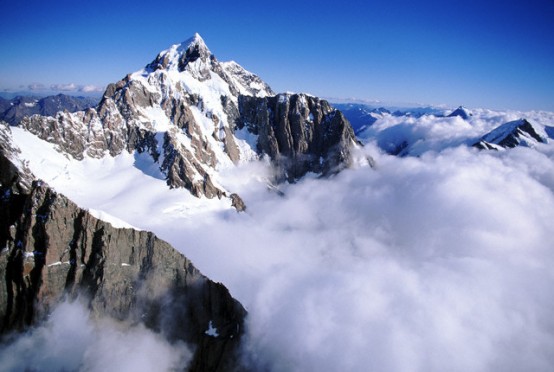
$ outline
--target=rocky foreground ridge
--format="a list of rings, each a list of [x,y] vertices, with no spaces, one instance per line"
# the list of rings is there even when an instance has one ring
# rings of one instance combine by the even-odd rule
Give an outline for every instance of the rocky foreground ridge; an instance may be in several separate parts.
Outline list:
[[[211,198],[231,197],[233,190],[226,190],[219,180],[218,171],[261,156],[269,156],[278,170],[276,179],[294,181],[308,172],[328,174],[350,164],[352,160],[351,148],[357,146],[353,130],[344,116],[324,101],[307,95],[283,94],[275,96],[271,88],[257,76],[247,71],[235,62],[219,62],[205,44],[199,34],[181,44],[177,44],[162,52],[142,70],[128,75],[117,83],[108,86],[98,107],[75,113],[62,112],[50,117],[36,115],[22,120],[20,126],[43,139],[56,144],[60,150],[75,158],[115,156],[124,151],[146,153],[157,163],[169,186],[186,188],[195,196]]]
[[[180,340],[185,342],[193,349],[194,355],[188,369],[196,371],[227,371],[239,368],[237,350],[240,343],[246,312],[222,284],[213,282],[201,274],[188,259],[150,232],[114,227],[108,223],[97,219],[42,182],[35,179],[29,170],[13,156],[18,151],[4,135],[0,140],[0,271],[0,334],[24,330],[46,316],[51,308],[64,299],[85,298],[92,313],[134,323],[141,322],[172,341]],[[206,331],[215,328],[217,333]]]

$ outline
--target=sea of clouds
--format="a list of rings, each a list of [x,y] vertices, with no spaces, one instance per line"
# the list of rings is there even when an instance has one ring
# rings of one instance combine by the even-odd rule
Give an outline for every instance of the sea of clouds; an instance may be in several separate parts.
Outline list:
[[[274,371],[343,370],[406,371],[548,371],[554,364],[554,274],[551,268],[554,263],[554,177],[553,156],[526,149],[494,154],[461,147],[416,158],[400,158],[384,155],[369,146],[367,150],[376,158],[377,167],[348,170],[329,180],[309,179],[283,188],[284,196],[266,192],[244,197],[249,208],[247,215],[225,215],[221,220],[204,225],[197,223],[181,232],[182,250],[192,252],[193,260],[210,276],[224,282],[248,309],[248,341],[245,352],[249,363]]]
[[[112,196],[100,185],[79,190],[108,213],[142,229],[150,229],[188,256],[204,274],[225,284],[249,312],[243,352],[245,364],[258,371],[550,371],[554,363],[554,193],[554,146],[550,143],[533,148],[518,148],[505,151],[479,151],[464,144],[498,125],[514,119],[514,114],[497,114],[484,111],[466,123],[457,118],[384,119],[375,123],[383,129],[365,138],[364,153],[374,158],[376,166],[352,168],[326,180],[311,175],[295,184],[279,186],[279,192],[265,186],[258,175],[268,174],[267,163],[253,163],[233,170],[226,178],[226,187],[241,194],[247,205],[246,214],[218,208],[187,215],[149,199],[148,193],[140,196],[149,209],[140,213],[121,204],[135,189],[142,190],[138,184],[123,186]],[[110,349],[133,350],[138,337],[86,323],[83,339],[91,339],[91,344],[78,350],[86,357],[108,343]],[[379,142],[387,128],[393,128],[419,148],[416,156],[396,157],[385,154]],[[156,370],[168,369],[188,354],[142,329],[136,329],[166,357],[167,365],[156,365]],[[42,340],[51,339],[59,321],[54,320],[9,346],[14,350],[25,341],[40,351]],[[535,120],[548,124],[553,114],[535,113]],[[70,365],[87,365],[89,359],[82,358]]]
[[[464,144],[500,124],[518,117],[513,114],[501,115],[485,111],[470,124],[458,118],[387,119],[377,123],[384,129],[399,125],[405,137],[420,132],[411,142],[423,150],[417,155],[402,158],[386,155],[378,146],[380,132],[370,139],[363,151],[374,158],[377,166],[347,170],[330,179],[305,178],[297,184],[281,186],[282,195],[266,190],[246,189],[241,193],[248,207],[247,214],[225,213],[206,223],[195,221],[179,231],[179,239],[170,232],[165,235],[190,256],[210,276],[225,283],[249,311],[246,360],[257,368],[275,371],[342,371],[346,370],[401,371],[549,371],[554,364],[554,248],[554,148],[550,145],[498,152],[479,151]]]

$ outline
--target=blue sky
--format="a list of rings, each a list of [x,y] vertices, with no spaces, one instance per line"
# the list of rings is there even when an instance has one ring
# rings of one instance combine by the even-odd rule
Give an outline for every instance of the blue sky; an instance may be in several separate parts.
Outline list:
[[[554,111],[554,0],[504,1],[407,1],[393,0],[385,2],[357,1],[212,1],[103,1],[85,2],[73,1],[0,1],[2,20],[0,27],[0,90],[26,90],[29,86],[75,90],[88,86],[103,87],[146,65],[162,50],[199,32],[218,59],[235,61],[259,75],[277,91],[301,91],[324,97],[348,98],[454,106],[460,105],[498,109],[538,109]]]

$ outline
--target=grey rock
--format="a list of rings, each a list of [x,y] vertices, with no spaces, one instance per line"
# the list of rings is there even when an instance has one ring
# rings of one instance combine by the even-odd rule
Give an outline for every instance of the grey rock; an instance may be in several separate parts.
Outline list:
[[[0,198],[14,194],[30,193],[32,182],[35,178],[35,177],[25,163],[21,162],[16,155],[21,151],[11,143],[11,131],[8,123],[0,121],[0,184],[5,185],[11,185],[11,188],[6,188],[0,196]]]
[[[167,175],[168,184],[172,187],[182,187],[188,189],[194,195],[199,197],[203,195],[212,198],[216,197],[220,198],[226,196],[225,192],[214,186],[210,176],[192,153],[177,141],[175,131],[167,131],[164,136],[164,142],[163,149],[164,159],[160,169]]]
[[[232,207],[234,207],[237,211],[238,212],[242,212],[246,210],[246,206],[244,202],[240,197],[238,194],[234,193],[230,195],[230,198],[232,202]]]
[[[258,135],[257,149],[259,153],[267,154],[279,169],[278,178],[293,182],[303,176],[308,172],[312,172],[324,175],[329,175],[351,165],[352,160],[351,147],[359,142],[356,139],[352,128],[341,112],[332,108],[327,101],[304,94],[281,94],[276,96],[262,98],[246,96],[239,97],[240,121],[238,125],[239,130],[245,127],[251,132]]]

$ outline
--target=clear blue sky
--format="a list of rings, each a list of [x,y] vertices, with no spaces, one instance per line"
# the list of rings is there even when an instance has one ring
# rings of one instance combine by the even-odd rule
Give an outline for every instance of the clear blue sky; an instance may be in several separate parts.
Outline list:
[[[388,1],[224,1],[67,1],[0,1],[0,90],[25,90],[32,84],[45,86],[74,84],[76,88],[88,85],[105,86],[146,65],[162,50],[199,32],[218,59],[235,61],[259,75],[277,91],[301,91],[324,97],[354,98],[392,102],[413,102],[499,109],[542,109],[554,111],[554,0],[500,1],[496,0]]]

